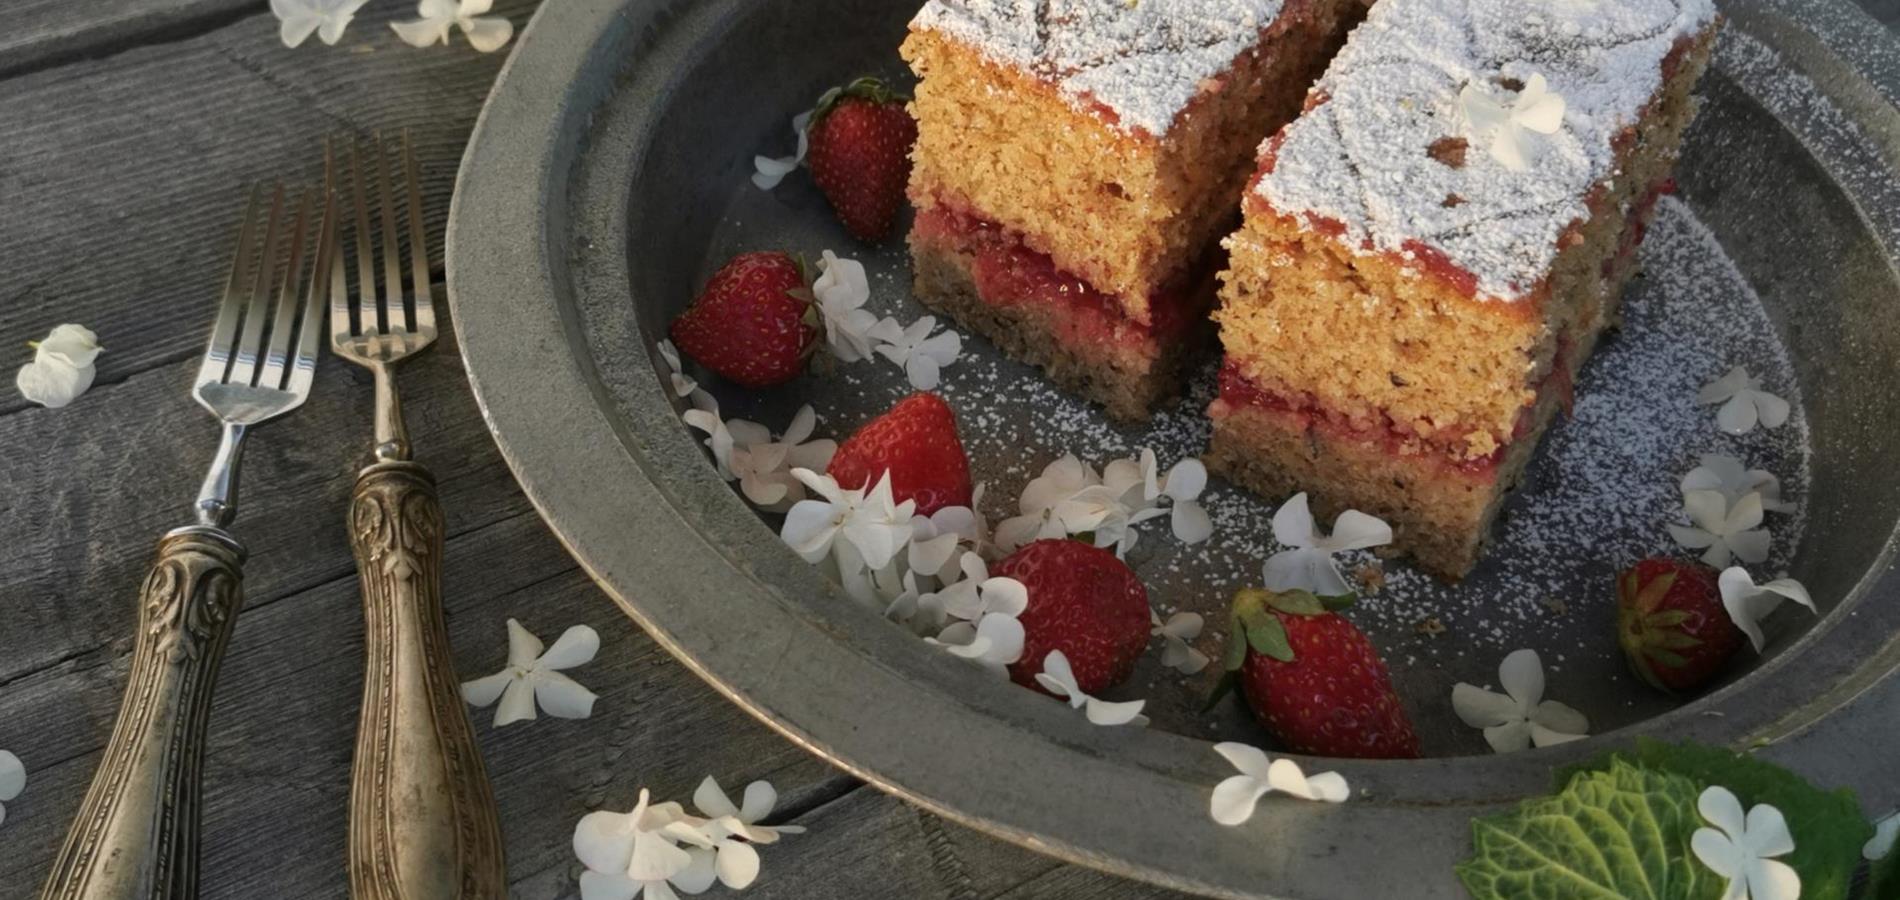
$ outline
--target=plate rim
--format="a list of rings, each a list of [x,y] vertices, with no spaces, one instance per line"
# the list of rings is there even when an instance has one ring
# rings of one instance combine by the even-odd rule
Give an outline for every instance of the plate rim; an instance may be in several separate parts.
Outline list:
[[[714,476],[685,432],[645,434],[615,417],[582,353],[546,353],[586,341],[569,306],[580,281],[566,249],[574,228],[568,187],[581,175],[584,137],[620,66],[657,30],[701,27],[734,0],[701,4],[691,11],[645,0],[568,0],[541,6],[497,80],[466,147],[448,221],[445,261],[451,316],[478,406],[516,481],[563,545],[622,610],[721,694],[802,747],[893,794],[969,826],[1060,858],[1179,889],[1232,897],[1275,897],[1259,885],[1309,898],[1364,887],[1329,869],[1318,882],[1298,857],[1396,834],[1428,835],[1382,855],[1381,871],[1430,859],[1431,887],[1455,886],[1445,850],[1465,848],[1466,819],[1517,800],[1517,794],[1485,797],[1484,782],[1548,787],[1550,771],[1651,731],[1692,738],[1715,730],[1705,711],[1737,702],[1739,690],[1725,690],[1640,724],[1573,745],[1509,757],[1461,757],[1401,762],[1320,760],[1369,793],[1342,808],[1262,811],[1242,829],[1213,827],[1205,812],[1206,792],[1226,771],[1204,741],[1160,732],[1109,733],[1041,699],[916,648],[870,616],[825,616],[786,595],[798,591],[837,594],[809,569],[782,566],[788,551],[736,530],[735,508],[758,533],[757,518]],[[915,732],[918,710],[873,727],[839,718],[850,701],[794,696],[785,673],[874,679],[879,688],[934,707],[978,745],[969,759],[951,759]],[[1900,679],[1888,674],[1808,703],[1806,720],[1753,713],[1754,728],[1725,742],[1738,745],[1769,734],[1789,748],[1824,745],[1847,707],[1867,702],[1900,709]],[[1839,0],[1762,0],[1723,7],[1748,19],[1839,29],[1865,14]],[[979,785],[985,766],[1008,763],[1076,790],[1071,802],[1031,803],[1006,787]],[[1893,98],[1900,44],[1886,34],[1887,50],[1831,59],[1867,77],[1868,88]],[[1843,604],[1900,595],[1891,537],[1882,558]],[[1194,839],[1155,842],[1112,816],[1141,808],[1167,825],[1199,824]],[[1427,773],[1464,786],[1463,803],[1428,804],[1409,797],[1404,785]],[[759,614],[734,633],[714,630],[685,611],[699,609]],[[667,472],[658,452],[691,449],[698,472]],[[671,409],[656,375],[633,389],[645,406]],[[630,548],[608,535],[655,534],[655,545]],[[1284,851],[1272,862],[1260,852],[1263,831]],[[749,658],[755,646],[779,653],[768,668]],[[1891,161],[1900,135],[1876,131]],[[680,514],[679,503],[703,504],[698,521]],[[733,542],[723,546],[704,532],[719,529]],[[1784,652],[1759,674],[1795,658]],[[1900,722],[1883,733],[1900,739]]]

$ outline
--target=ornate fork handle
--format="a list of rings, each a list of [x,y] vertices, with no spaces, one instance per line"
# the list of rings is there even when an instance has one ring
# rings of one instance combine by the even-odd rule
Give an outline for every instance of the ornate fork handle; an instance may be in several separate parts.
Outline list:
[[[350,535],[360,574],[366,622],[366,674],[352,778],[350,853],[352,897],[358,900],[419,900],[423,898],[502,899],[506,893],[502,846],[495,804],[451,662],[440,596],[442,515],[432,476],[421,464],[383,460],[364,470],[355,485],[350,513]]]
[[[138,632],[129,679],[116,724],[99,767],[42,891],[42,900],[118,900],[122,898],[188,900],[197,896],[200,790],[204,744],[214,682],[241,603],[243,547],[227,533],[216,527],[195,526],[175,530],[159,541],[157,559],[140,592]]]

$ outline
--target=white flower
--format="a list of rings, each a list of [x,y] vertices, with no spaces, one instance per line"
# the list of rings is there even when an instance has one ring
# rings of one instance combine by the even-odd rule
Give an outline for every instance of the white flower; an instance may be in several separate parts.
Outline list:
[[[493,675],[462,683],[465,700],[479,708],[501,699],[493,724],[498,727],[520,720],[536,719],[536,703],[551,715],[563,718],[587,718],[598,696],[558,671],[585,664],[593,659],[599,648],[599,637],[593,629],[585,625],[572,626],[544,653],[542,642],[511,617],[507,621],[509,648],[507,667]]]
[[[773,158],[760,155],[754,157],[755,172],[751,180],[759,189],[769,191],[775,188],[785,176],[798,168],[807,155],[809,143],[808,127],[815,110],[808,110],[792,118],[792,126],[797,139],[795,154],[791,157]]]
[[[1059,698],[1066,699],[1071,707],[1084,709],[1087,720],[1095,725],[1108,726],[1127,724],[1145,726],[1149,720],[1140,713],[1146,700],[1115,702],[1105,701],[1088,695],[1080,689],[1066,656],[1059,649],[1048,652],[1043,662],[1042,671],[1035,675],[1035,680],[1045,689]]]
[[[419,20],[391,23],[391,27],[405,43],[418,48],[448,43],[451,27],[460,27],[472,47],[481,52],[491,52],[505,45],[513,35],[512,23],[505,17],[484,15],[492,7],[492,0],[420,0],[418,7]]]
[[[1758,528],[1763,518],[1763,504],[1760,494],[1749,493],[1732,505],[1723,493],[1711,489],[1687,492],[1684,497],[1684,509],[1691,521],[1692,526],[1670,525],[1669,531],[1678,543],[1689,549],[1706,549],[1700,559],[1713,568],[1723,568],[1729,564],[1732,555],[1750,563],[1760,563],[1767,559],[1772,539],[1767,531]]]
[[[1263,571],[1266,588],[1271,591],[1305,590],[1319,596],[1337,596],[1353,593],[1332,560],[1332,555],[1341,551],[1374,547],[1390,543],[1393,537],[1390,527],[1380,519],[1355,510],[1346,510],[1335,519],[1331,536],[1321,536],[1309,508],[1307,495],[1303,492],[1291,498],[1276,511],[1272,524],[1275,540],[1293,549],[1275,554],[1266,561]]]
[[[1789,419],[1791,404],[1778,396],[1761,390],[1762,380],[1750,376],[1743,366],[1735,366],[1726,375],[1702,388],[1697,399],[1700,404],[1723,404],[1718,412],[1718,426],[1726,433],[1740,435],[1752,431],[1758,423],[1769,429],[1780,427]]]
[[[17,798],[26,785],[26,771],[21,760],[10,751],[0,750],[0,823],[4,823],[6,814],[4,804]]]
[[[1483,729],[1487,741],[1495,752],[1504,753],[1522,750],[1529,746],[1545,747],[1587,737],[1588,722],[1583,714],[1559,702],[1542,700],[1545,680],[1539,656],[1534,650],[1520,649],[1508,655],[1499,667],[1499,679],[1505,693],[1501,694],[1460,682],[1453,687],[1452,700],[1454,711],[1468,725]]]
[[[1000,677],[1008,678],[1007,667],[1021,660],[1026,637],[1024,628],[1014,615],[1000,612],[985,613],[975,624],[965,621],[952,623],[935,638],[926,638],[931,643],[941,645],[951,654],[976,662]]]
[[[1211,520],[1198,501],[1206,486],[1207,474],[1204,464],[1200,460],[1192,458],[1182,460],[1175,465],[1158,488],[1153,475],[1153,453],[1144,449],[1142,460],[1146,485],[1146,494],[1150,503],[1163,495],[1171,501],[1171,528],[1176,538],[1186,544],[1195,544],[1211,538],[1213,528]]]
[[[1790,599],[1814,612],[1815,606],[1805,587],[1793,579],[1779,579],[1757,586],[1746,570],[1740,567],[1730,567],[1719,574],[1718,583],[1723,605],[1732,621],[1747,635],[1758,653],[1763,649],[1765,639],[1758,622],[1774,611],[1784,599]]]
[[[656,346],[670,371],[670,383],[675,396],[689,399],[694,408],[717,415],[718,407],[716,400],[707,392],[699,387],[696,380],[684,374],[681,358],[674,344],[668,339],[661,339]]]
[[[74,324],[63,324],[54,328],[44,340],[30,345],[36,350],[33,361],[21,367],[16,377],[16,386],[23,398],[49,408],[60,408],[69,404],[90,387],[96,375],[95,362],[101,350],[95,334],[85,327]]]
[[[916,516],[912,518],[912,534],[907,553],[908,570],[919,575],[938,576],[953,559],[959,557],[958,546],[967,543],[973,545],[979,540],[981,528],[980,518],[972,508],[955,506],[941,508],[928,517]]]
[[[916,583],[916,571],[906,571],[901,578],[902,590],[886,608],[885,616],[895,622],[908,625],[917,635],[938,635],[951,622],[940,593],[921,591]]]
[[[285,47],[297,47],[315,32],[325,45],[335,45],[357,11],[368,0],[271,0],[270,7],[272,13],[280,22],[280,38]]]
[[[1460,104],[1474,139],[1488,142],[1488,149],[1492,157],[1508,169],[1521,171],[1527,168],[1525,131],[1548,135],[1556,133],[1564,122],[1565,102],[1561,95],[1548,91],[1547,82],[1541,74],[1532,74],[1508,106],[1498,103],[1477,81],[1467,82],[1460,93]]]
[[[1862,847],[1863,858],[1871,861],[1883,860],[1893,849],[1900,834],[1900,813],[1893,813],[1876,822],[1875,834]]]
[[[1712,490],[1722,493],[1730,504],[1738,503],[1749,493],[1759,494],[1762,507],[1767,511],[1787,513],[1793,512],[1794,504],[1781,501],[1779,480],[1772,474],[1762,469],[1748,469],[1738,458],[1721,454],[1710,454],[1700,457],[1700,465],[1684,476],[1680,485],[1684,494],[1699,490]]]
[[[1026,586],[1015,579],[1007,577],[991,577],[984,559],[978,553],[968,552],[959,557],[958,568],[963,578],[945,587],[938,593],[949,616],[974,622],[991,612],[1017,617],[1026,610],[1028,601]]]
[[[782,835],[802,833],[806,830],[800,826],[767,827],[757,824],[771,813],[777,798],[777,793],[767,781],[755,781],[746,786],[741,806],[736,806],[710,775],[696,788],[693,803],[708,820],[703,832],[712,842],[716,857],[715,868],[718,881],[733,890],[741,890],[751,885],[758,877],[760,866],[758,853],[752,844],[774,844]]]
[[[815,426],[815,412],[806,404],[797,412],[780,440],[772,441],[769,428],[743,419],[721,420],[716,411],[698,409],[685,411],[681,417],[688,425],[708,434],[706,445],[711,449],[718,474],[727,481],[739,481],[743,495],[754,504],[771,511],[783,511],[805,497],[804,486],[791,472],[798,467],[821,473],[827,466],[838,445],[830,439],[807,441]]]
[[[1212,748],[1242,773],[1225,779],[1214,788],[1210,803],[1210,815],[1217,824],[1236,827],[1250,819],[1260,798],[1275,790],[1311,801],[1341,803],[1350,798],[1350,789],[1345,779],[1335,771],[1306,776],[1296,761],[1284,758],[1270,760],[1266,753],[1252,746],[1235,742],[1222,742]]]
[[[872,311],[862,308],[869,298],[869,285],[862,264],[852,259],[838,257],[826,249],[818,265],[821,271],[812,288],[825,322],[826,339],[831,350],[842,362],[854,362],[870,358],[876,343],[898,340],[903,331],[893,319],[879,319]]]
[[[807,562],[817,563],[830,555],[839,559],[841,571],[858,571],[856,563],[875,571],[887,567],[910,538],[915,500],[894,503],[888,471],[868,491],[842,489],[834,479],[799,467],[792,474],[821,499],[808,499],[797,502],[788,512],[780,537]]]
[[[1019,515],[1005,520],[997,525],[995,536],[1000,549],[1007,553],[1040,539],[1068,537],[1069,532],[1055,516],[1055,507],[1087,487],[1101,484],[1101,477],[1072,454],[1066,454],[1047,465],[1041,474],[1026,485],[1019,499]]]
[[[1714,828],[1700,828],[1692,835],[1691,846],[1696,857],[1714,873],[1729,880],[1724,900],[1797,900],[1801,889],[1800,878],[1792,867],[1773,858],[1793,852],[1796,846],[1782,813],[1772,805],[1758,804],[1744,813],[1739,799],[1725,787],[1710,786],[1699,796],[1698,811]]]
[[[691,895],[708,890],[717,876],[714,843],[703,831],[706,821],[686,815],[678,803],[650,804],[649,792],[642,788],[636,808],[624,814],[601,811],[590,812],[577,823],[572,841],[573,851],[587,869],[580,878],[581,900],[630,900],[643,896],[649,900],[676,900],[675,887]],[[691,849],[677,846],[684,841]]]
[[[882,342],[875,347],[875,351],[904,369],[911,386],[918,390],[932,390],[938,386],[940,379],[940,369],[955,362],[961,352],[961,336],[954,330],[948,329],[934,336],[929,335],[936,325],[936,317],[926,315],[901,330],[896,337]]]
[[[1203,617],[1194,612],[1176,612],[1165,623],[1151,609],[1151,636],[1162,638],[1164,645],[1161,665],[1176,669],[1186,674],[1194,674],[1204,669],[1210,660],[1208,656],[1196,649],[1189,643],[1200,635],[1204,627]]]

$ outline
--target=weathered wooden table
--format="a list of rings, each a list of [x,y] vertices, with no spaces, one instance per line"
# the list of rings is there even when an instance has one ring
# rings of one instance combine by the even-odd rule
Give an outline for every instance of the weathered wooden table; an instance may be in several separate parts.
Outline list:
[[[10,0],[0,42],[0,342],[7,375],[28,355],[20,344],[65,321],[94,327],[106,348],[94,390],[67,410],[41,410],[0,389],[0,744],[26,761],[30,781],[0,827],[0,898],[32,896],[82,795],[112,724],[129,658],[136,589],[160,532],[189,520],[189,503],[216,440],[211,420],[186,397],[247,182],[271,177],[317,178],[317,146],[325,134],[411,128],[420,151],[436,250],[462,145],[503,57],[454,46],[416,51],[397,42],[386,22],[413,14],[407,0],[373,0],[337,47],[283,48],[262,0]],[[765,851],[764,875],[747,896],[762,898],[1159,897],[1171,894],[1066,865],[987,838],[886,797],[808,755],[724,701],[627,621],[563,552],[519,492],[481,424],[451,338],[403,372],[404,401],[418,456],[438,473],[449,526],[445,587],[458,668],[469,677],[501,667],[511,615],[549,641],[576,622],[595,626],[604,641],[598,660],[573,674],[601,695],[592,718],[490,727],[491,711],[473,713],[503,814],[510,874],[517,897],[574,897],[580,868],[569,848],[574,822],[595,807],[630,808],[640,787],[683,801],[706,773],[732,788],[765,777],[782,790],[781,815],[811,831]],[[359,370],[326,363],[306,408],[256,434],[247,452],[238,535],[251,546],[246,603],[218,690],[206,776],[204,896],[217,898],[343,897],[346,815],[362,652],[360,602],[342,523],[350,484],[368,445],[372,396]],[[1900,0],[1874,0],[1875,14],[1890,25],[1900,19]],[[533,3],[516,0],[497,9],[523,26]]]

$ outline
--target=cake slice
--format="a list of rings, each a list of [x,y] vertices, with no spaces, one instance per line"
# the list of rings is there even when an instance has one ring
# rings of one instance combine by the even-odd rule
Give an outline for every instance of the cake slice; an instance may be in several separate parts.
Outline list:
[[[918,212],[909,240],[919,301],[987,337],[1015,357],[1043,367],[1054,381],[1105,405],[1117,418],[1137,419],[1178,387],[1182,367],[1206,336],[1221,236],[1232,229],[1258,141],[1296,113],[1306,89],[1363,9],[1360,0],[930,0],[915,17],[901,52],[920,79],[912,109],[920,127],[909,194]]]
[[[1272,499],[1305,490],[1322,516],[1356,507],[1392,524],[1397,546],[1429,570],[1453,578],[1469,571],[1506,490],[1519,478],[1542,432],[1569,402],[1572,381],[1616,311],[1657,195],[1669,191],[1681,135],[1695,109],[1691,90],[1707,62],[1719,18],[1709,0],[1611,0],[1526,5],[1516,0],[1381,0],[1311,91],[1304,114],[1262,145],[1256,180],[1245,196],[1243,227],[1230,238],[1217,319],[1224,358],[1209,464],[1229,478]]]

